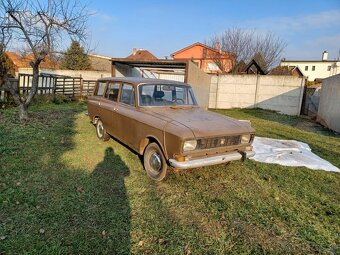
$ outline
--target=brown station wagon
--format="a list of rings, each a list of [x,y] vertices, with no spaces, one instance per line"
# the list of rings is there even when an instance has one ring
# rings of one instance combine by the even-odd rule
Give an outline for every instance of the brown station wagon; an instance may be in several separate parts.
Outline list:
[[[96,132],[99,139],[106,141],[112,136],[143,156],[144,166],[148,176],[155,180],[165,179],[169,166],[178,169],[188,169],[224,163],[235,160],[245,159],[254,156],[251,144],[253,140],[255,131],[251,126],[249,121],[241,121],[201,109],[197,104],[193,91],[190,85],[180,82],[156,79],[128,78],[103,78],[98,80],[95,88],[94,95],[88,98],[88,113],[91,120],[96,126]]]

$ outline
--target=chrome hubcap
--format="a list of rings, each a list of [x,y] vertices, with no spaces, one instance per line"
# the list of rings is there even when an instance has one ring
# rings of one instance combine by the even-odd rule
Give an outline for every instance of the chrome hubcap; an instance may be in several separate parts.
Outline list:
[[[104,136],[103,135],[103,126],[101,122],[97,124],[97,130],[100,137]]]
[[[150,158],[149,162],[152,169],[153,170],[157,172],[159,172],[161,169],[162,164],[161,159],[159,153],[155,152],[150,156]]]

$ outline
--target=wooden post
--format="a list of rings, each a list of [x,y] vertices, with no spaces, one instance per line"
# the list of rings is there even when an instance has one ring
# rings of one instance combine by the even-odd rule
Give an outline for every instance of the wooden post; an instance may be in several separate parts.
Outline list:
[[[83,94],[83,78],[80,78],[80,96],[82,99],[84,95]]]
[[[23,77],[23,84],[22,85],[23,89],[22,93],[25,94],[25,90],[24,89],[25,87],[26,75],[22,75],[21,77]],[[20,78],[19,80],[19,87],[20,85]],[[20,88],[19,90],[19,95],[20,93]]]
[[[53,100],[55,100],[56,89],[57,83],[57,78],[56,77],[52,78],[54,79],[53,83],[52,87],[53,85],[52,90]]]
[[[40,90],[40,94],[44,94],[44,85],[45,77],[43,76],[41,76],[41,83]],[[39,77],[38,79],[38,90],[39,88]]]
[[[72,78],[72,97],[74,97],[74,78]]]
[[[65,76],[63,79],[63,95],[65,95]]]

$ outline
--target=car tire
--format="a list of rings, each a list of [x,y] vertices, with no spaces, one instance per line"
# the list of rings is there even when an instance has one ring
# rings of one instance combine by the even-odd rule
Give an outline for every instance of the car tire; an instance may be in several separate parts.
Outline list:
[[[101,120],[99,118],[96,123],[96,132],[98,139],[102,140],[103,141],[108,141],[110,138],[110,136],[106,131]]]
[[[152,179],[157,181],[161,181],[162,180],[167,176],[168,170],[168,166],[165,158],[162,151],[157,143],[150,143],[146,148],[143,155],[143,159],[144,167],[148,176]]]

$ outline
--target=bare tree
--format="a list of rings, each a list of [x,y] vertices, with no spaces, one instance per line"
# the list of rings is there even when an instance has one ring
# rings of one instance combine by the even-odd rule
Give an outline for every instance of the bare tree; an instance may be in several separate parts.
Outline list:
[[[268,32],[264,34],[258,32],[254,30],[246,30],[238,28],[232,28],[225,31],[221,34],[212,36],[208,42],[211,47],[215,47],[216,43],[221,45],[221,50],[225,52],[229,52],[234,55],[232,73],[236,72],[239,68],[238,69],[238,65],[242,61],[246,63],[250,61],[255,56],[260,54],[266,63],[265,68],[267,69],[273,67],[279,61],[281,53],[286,48],[286,43],[279,37],[272,32]],[[220,59],[216,59],[216,64],[219,65]]]
[[[0,9],[1,29],[6,30],[12,35],[10,42],[28,50],[34,56],[30,62],[33,71],[32,86],[27,96],[20,95],[16,90],[10,89],[10,92],[19,107],[19,115],[20,119],[28,119],[28,107],[32,101],[38,90],[39,74],[39,68],[40,64],[47,56],[52,54],[55,50],[59,48],[67,36],[74,40],[84,40],[86,35],[86,23],[88,16],[85,5],[84,7],[76,0],[33,0],[29,1],[25,0],[0,0]]]

